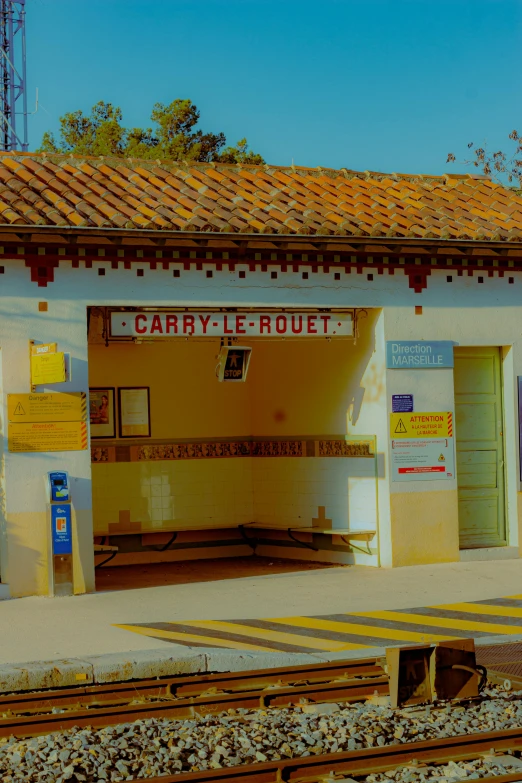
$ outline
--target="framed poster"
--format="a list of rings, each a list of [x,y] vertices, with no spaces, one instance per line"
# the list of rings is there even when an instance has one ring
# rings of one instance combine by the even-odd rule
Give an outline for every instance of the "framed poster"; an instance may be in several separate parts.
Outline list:
[[[89,414],[91,438],[116,438],[115,410],[115,389],[110,387],[98,388],[89,388]]]
[[[119,403],[119,434],[120,438],[150,437],[151,433],[150,420],[150,410],[149,387],[121,387],[118,389]]]

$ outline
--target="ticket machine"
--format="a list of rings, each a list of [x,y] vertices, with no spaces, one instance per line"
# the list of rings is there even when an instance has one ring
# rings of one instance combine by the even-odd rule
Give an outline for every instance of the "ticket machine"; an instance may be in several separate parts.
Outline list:
[[[49,596],[55,596],[73,595],[72,523],[70,485],[67,471],[54,471],[48,473],[46,477],[46,487],[50,533],[49,540]]]

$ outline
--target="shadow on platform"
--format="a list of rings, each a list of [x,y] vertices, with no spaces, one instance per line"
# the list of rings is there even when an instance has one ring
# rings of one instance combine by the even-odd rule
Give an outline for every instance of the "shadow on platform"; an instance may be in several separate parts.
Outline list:
[[[96,572],[96,591],[113,591],[223,580],[333,568],[348,568],[349,566],[334,564],[255,556],[185,561],[100,568]]]

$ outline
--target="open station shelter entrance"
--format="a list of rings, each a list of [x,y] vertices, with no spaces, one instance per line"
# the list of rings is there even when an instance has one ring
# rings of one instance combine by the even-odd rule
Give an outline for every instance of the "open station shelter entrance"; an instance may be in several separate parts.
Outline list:
[[[107,308],[89,309],[89,409],[92,457],[93,526],[97,572],[112,566],[257,555],[332,563],[378,565],[378,510],[376,437],[372,427],[372,407],[379,402],[379,371],[373,360],[374,321],[380,311],[223,309],[173,310]],[[373,376],[362,409],[361,382],[367,373]]]

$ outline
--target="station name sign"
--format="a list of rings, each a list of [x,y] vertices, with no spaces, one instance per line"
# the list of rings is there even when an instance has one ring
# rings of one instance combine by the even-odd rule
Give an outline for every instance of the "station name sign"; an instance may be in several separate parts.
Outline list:
[[[324,337],[353,336],[353,319],[350,313],[302,312],[179,312],[175,313],[159,312],[111,312],[111,337],[185,337],[189,336],[202,337],[206,336],[217,337],[258,337],[262,336],[277,337]]]
[[[386,346],[386,364],[388,369],[431,369],[452,368],[454,364],[453,350],[454,344],[450,341],[387,341]]]

